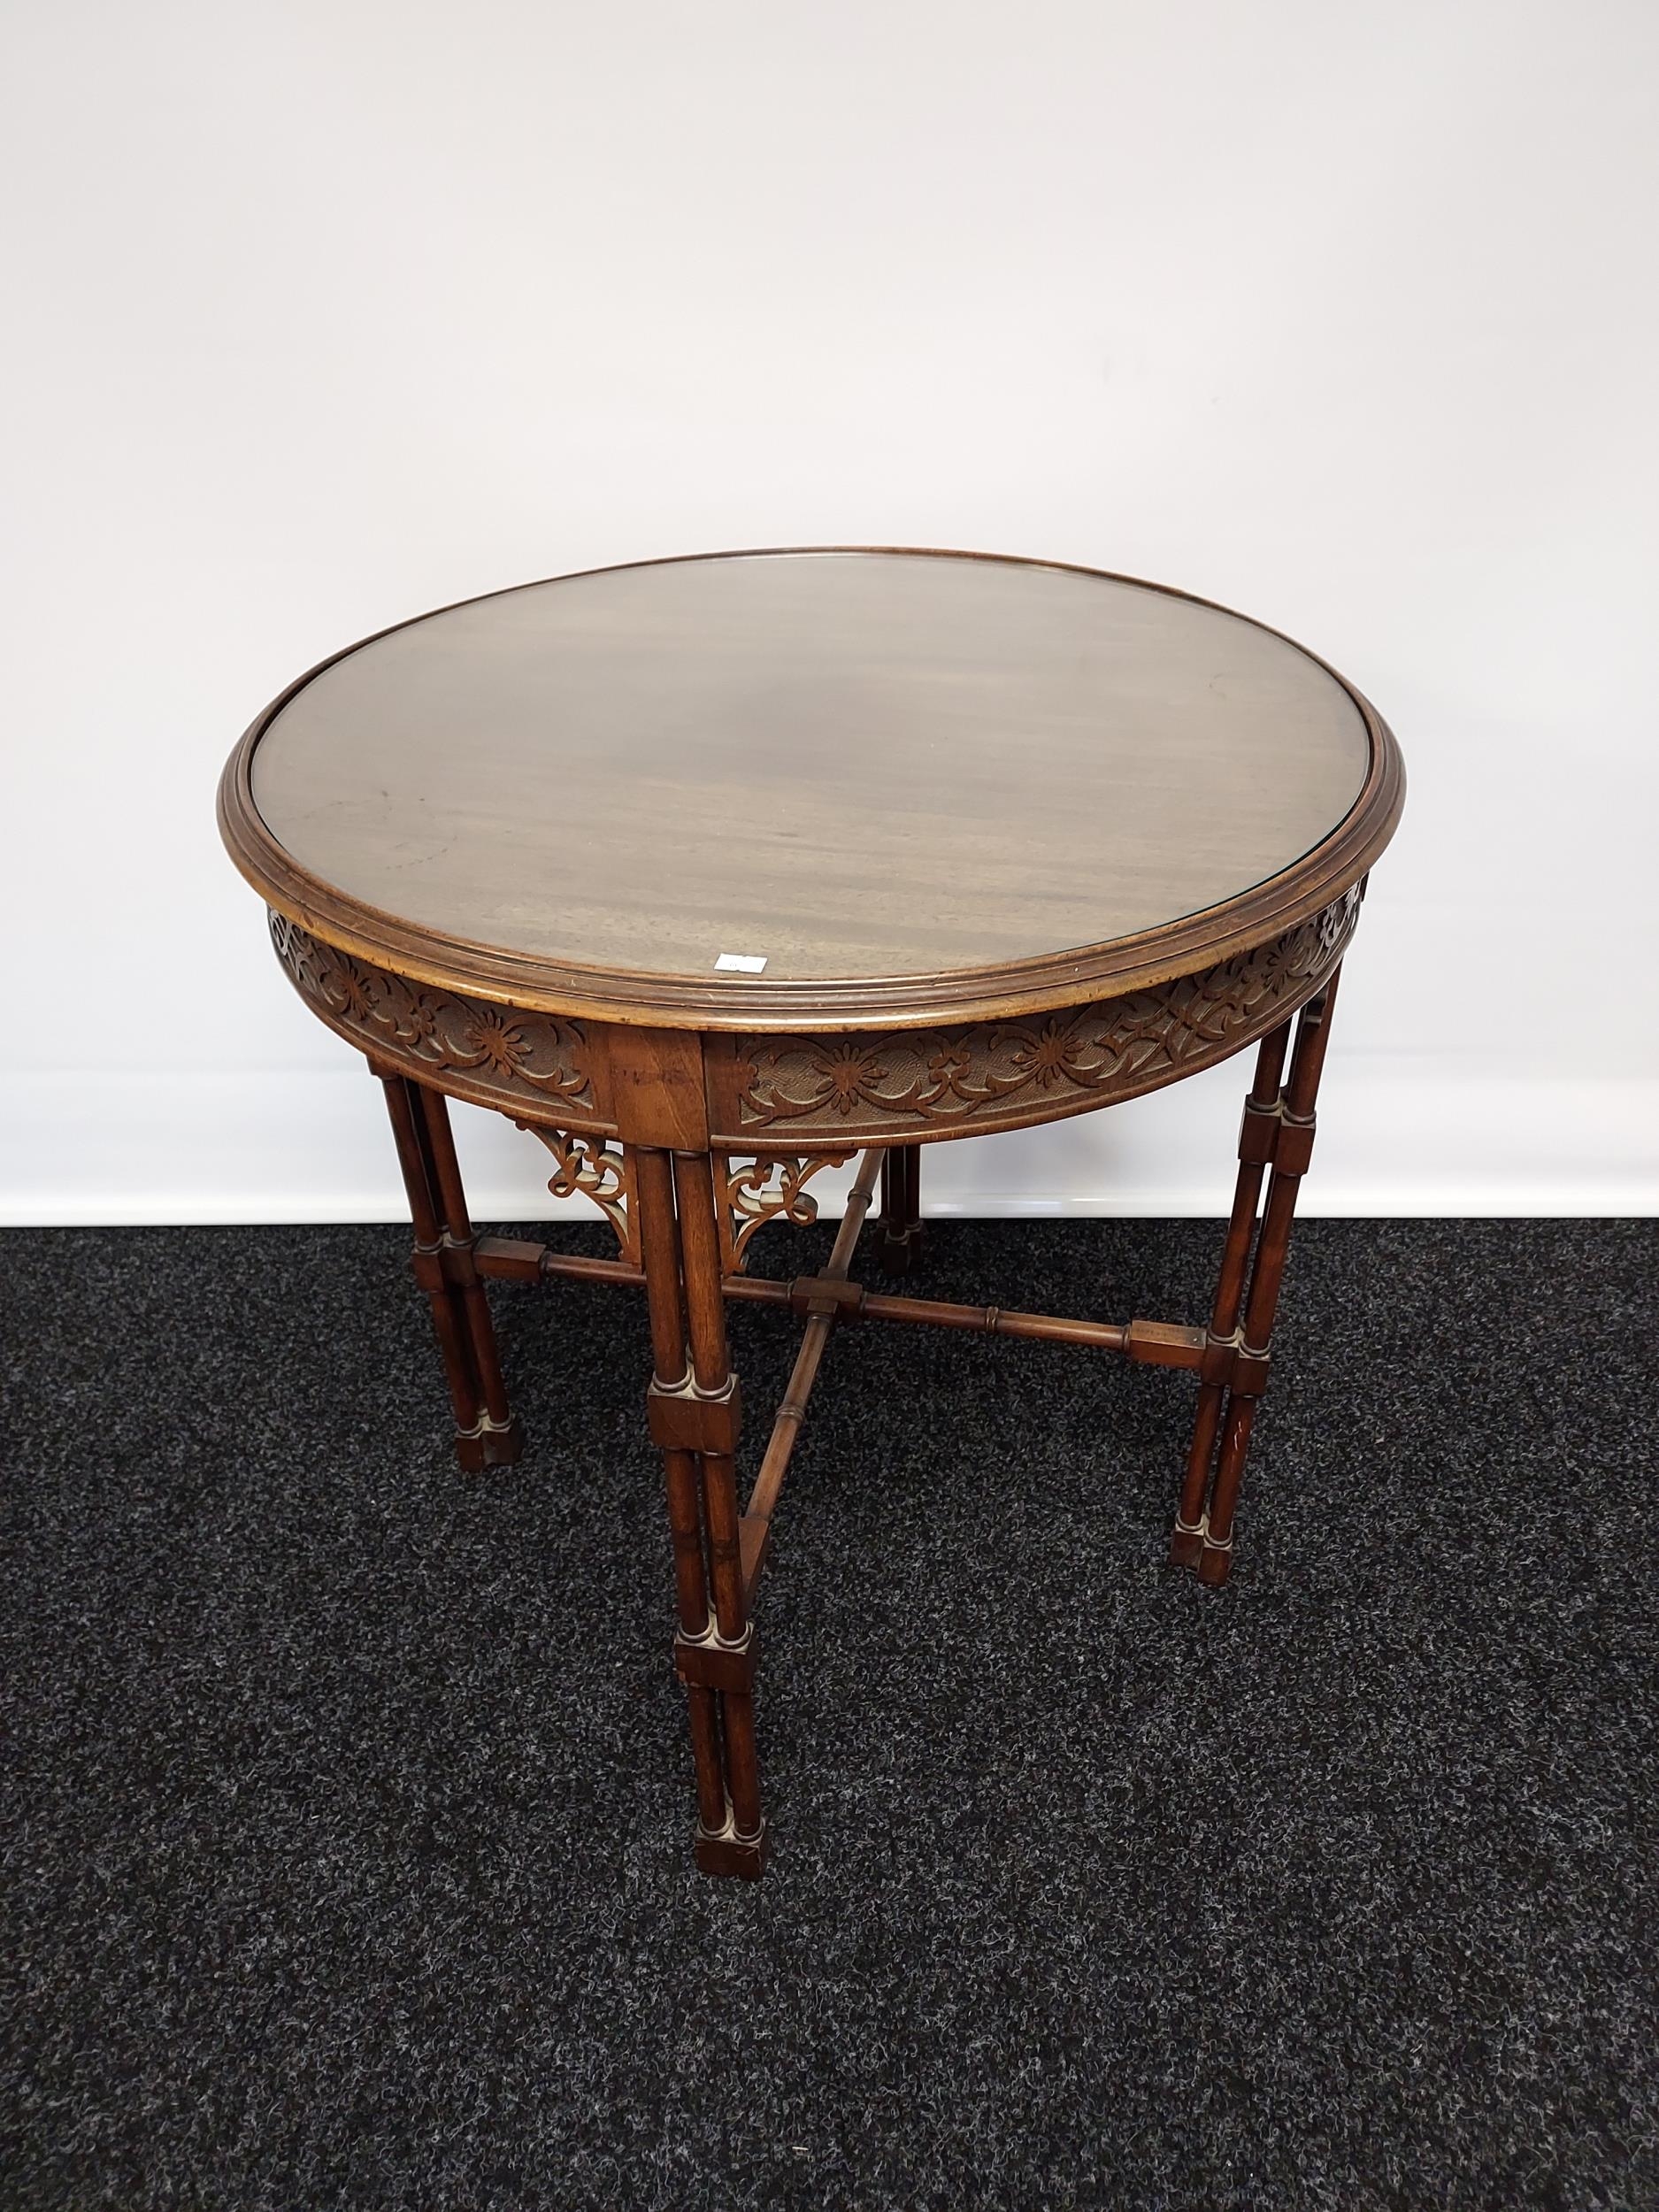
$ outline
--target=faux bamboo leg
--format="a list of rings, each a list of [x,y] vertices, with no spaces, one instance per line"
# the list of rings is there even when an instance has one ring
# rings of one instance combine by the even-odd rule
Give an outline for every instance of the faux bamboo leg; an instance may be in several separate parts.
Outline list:
[[[1252,1087],[1246,1102],[1239,1142],[1240,1168],[1206,1345],[1208,1373],[1201,1383],[1194,1431],[1171,1544],[1171,1563],[1196,1569],[1202,1554],[1205,1504],[1225,1392],[1225,1375],[1234,1350],[1263,1182],[1278,1125],[1281,1075],[1293,1024],[1288,1019],[1262,1040]]]
[[[457,1455],[464,1469],[476,1472],[485,1465],[479,1382],[472,1363],[470,1339],[460,1302],[445,1270],[442,1227],[417,1087],[400,1074],[380,1074],[411,1210],[415,1240],[411,1262],[418,1283],[426,1294],[454,1409]]]
[[[654,1362],[653,1396],[682,1393],[688,1379],[681,1284],[681,1261],[669,1154],[656,1148],[634,1148],[632,1155],[632,1186],[638,1206]],[[664,1443],[663,1452],[675,1574],[680,1638],[694,1644],[707,1638],[710,1624],[697,1461],[692,1450]],[[698,1796],[698,1840],[723,1836],[728,1826],[728,1808],[718,1725],[718,1693],[711,1687],[687,1683],[688,1718]]]
[[[882,1160],[880,1230],[877,1249],[878,1261],[884,1271],[897,1278],[912,1274],[919,1262],[922,1234],[919,1193],[919,1145],[890,1147]]]
[[[729,1361],[712,1163],[707,1153],[677,1152],[672,1162],[693,1395],[703,1440],[699,1446],[713,1621],[701,1642],[682,1638],[679,1655],[682,1676],[719,1688],[730,1819],[724,1834],[699,1833],[696,1859],[704,1870],[757,1877],[764,1867],[768,1843],[761,1810],[753,1709],[755,1643],[743,1585],[734,1455],[738,1422],[738,1390]]]
[[[442,1220],[444,1263],[465,1326],[481,1403],[478,1417],[483,1465],[511,1464],[522,1455],[523,1429],[510,1411],[485,1286],[476,1267],[473,1235],[443,1094],[416,1085],[426,1151]]]
[[[1206,1516],[1198,1575],[1212,1586],[1225,1582],[1231,1568],[1236,1502],[1257,1406],[1267,1384],[1271,1335],[1300,1183],[1311,1157],[1317,1095],[1328,1040],[1330,1015],[1340,970],[1303,1009],[1299,1021],[1290,1075],[1280,1109],[1269,1193],[1252,1266],[1240,1340],[1235,1354],[1214,1483]]]

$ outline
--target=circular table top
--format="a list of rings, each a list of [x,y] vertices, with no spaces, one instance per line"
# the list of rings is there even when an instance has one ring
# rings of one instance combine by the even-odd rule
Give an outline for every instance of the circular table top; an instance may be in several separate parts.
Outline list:
[[[526,1005],[695,1027],[795,1026],[1009,1011],[1187,972],[1306,917],[1356,880],[1392,832],[1403,789],[1397,749],[1374,710],[1321,662],[1276,633],[1211,604],[1131,580],[1034,562],[930,552],[832,549],[717,556],[603,570],[511,589],[419,618],[352,648],[300,680],[254,724],[227,771],[220,814],[234,857],[277,909],[337,943],[413,976]]]

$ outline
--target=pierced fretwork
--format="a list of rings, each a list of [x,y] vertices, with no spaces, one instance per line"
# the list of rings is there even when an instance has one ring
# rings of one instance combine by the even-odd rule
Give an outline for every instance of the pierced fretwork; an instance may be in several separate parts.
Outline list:
[[[719,1209],[723,1267],[726,1274],[741,1273],[746,1266],[748,1248],[757,1229],[780,1217],[797,1226],[810,1226],[818,1217],[818,1199],[803,1187],[821,1169],[841,1166],[854,1155],[850,1151],[810,1156],[763,1156],[740,1164],[732,1155],[720,1159],[726,1203]]]
[[[621,1258],[632,1266],[641,1264],[638,1233],[633,1208],[630,1170],[626,1152],[621,1147],[580,1133],[556,1130],[539,1124],[519,1124],[545,1145],[558,1164],[548,1187],[558,1198],[579,1194],[588,1199],[605,1215],[616,1234]]]

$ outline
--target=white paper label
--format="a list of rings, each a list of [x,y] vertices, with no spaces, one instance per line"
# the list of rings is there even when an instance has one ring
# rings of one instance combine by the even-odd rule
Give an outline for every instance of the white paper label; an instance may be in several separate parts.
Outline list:
[[[757,974],[763,972],[767,964],[766,956],[726,952],[718,956],[714,964],[717,971]]]

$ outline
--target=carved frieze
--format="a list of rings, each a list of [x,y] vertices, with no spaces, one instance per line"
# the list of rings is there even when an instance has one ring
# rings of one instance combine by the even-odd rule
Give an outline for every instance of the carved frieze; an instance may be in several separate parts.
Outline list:
[[[772,1033],[705,1040],[713,1148],[728,1157],[725,1228],[727,1263],[736,1268],[755,1230],[772,1217],[810,1222],[817,1209],[803,1183],[828,1155],[844,1158],[861,1145],[1018,1128],[1133,1096],[1226,1056],[1266,1032],[1309,996],[1340,958],[1357,918],[1361,885],[1317,915],[1263,944],[1187,977],[1117,997],[1012,1019],[841,1033]],[[326,1023],[373,1057],[448,1091],[500,1110],[572,1147],[560,1171],[609,1213],[627,1250],[626,1199],[605,1148],[575,1148],[575,1133],[618,1134],[603,1025],[480,1001],[402,978],[339,950],[273,912],[273,942],[295,987]]]
[[[580,1025],[572,1020],[470,999],[399,978],[315,939],[274,910],[269,921],[276,953],[299,993],[329,1025],[363,1049],[448,1088],[513,1111],[533,1104],[538,1114],[554,1107],[565,1118],[597,1118],[586,1037]]]
[[[1358,885],[1319,914],[1273,940],[1200,973],[1126,995],[1018,1020],[834,1036],[765,1035],[741,1038],[736,1044],[736,1136],[749,1131],[808,1137],[880,1138],[1023,1125],[1136,1094],[1225,1056],[1270,1029],[1335,965],[1353,930],[1361,898]]]

